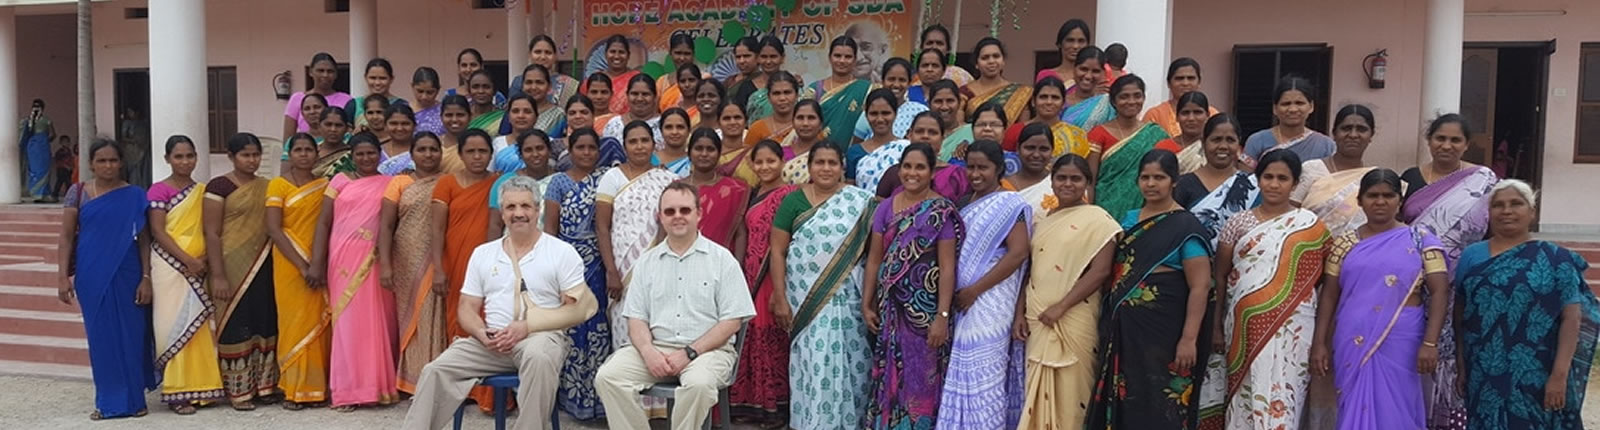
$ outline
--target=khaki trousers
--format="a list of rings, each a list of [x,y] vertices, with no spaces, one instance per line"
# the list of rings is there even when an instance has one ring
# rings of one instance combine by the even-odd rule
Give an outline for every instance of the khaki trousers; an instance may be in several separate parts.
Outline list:
[[[417,384],[417,392],[408,411],[402,428],[410,430],[438,430],[450,423],[457,408],[461,405],[480,378],[501,373],[516,372],[520,380],[516,400],[520,411],[512,428],[519,430],[548,429],[550,412],[553,408],[559,384],[559,372],[570,348],[570,341],[564,333],[551,331],[532,333],[513,348],[510,354],[502,354],[487,347],[474,338],[459,338],[438,357],[424,367]]]
[[[631,345],[617,351],[599,368],[595,379],[596,391],[604,406],[609,428],[631,430],[649,428],[648,420],[638,395],[656,383],[677,381],[680,386],[675,392],[675,405],[671,413],[671,428],[675,430],[695,430],[700,428],[718,399],[719,390],[728,386],[737,356],[727,348],[706,352],[690,362],[678,377],[658,378],[651,375],[639,352]],[[663,354],[672,354],[680,349],[657,346]]]

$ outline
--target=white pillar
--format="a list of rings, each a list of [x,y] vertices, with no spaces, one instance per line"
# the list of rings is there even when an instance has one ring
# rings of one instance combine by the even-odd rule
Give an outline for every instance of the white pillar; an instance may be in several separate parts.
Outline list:
[[[1464,40],[1464,0],[1429,0],[1424,45],[1424,56],[1421,60],[1424,75],[1422,80],[1421,107],[1422,121],[1429,121],[1443,113],[1459,112]],[[1425,140],[1418,137],[1416,141],[1418,163],[1430,160],[1430,153]]]
[[[364,79],[366,63],[377,56],[377,29],[376,0],[351,0],[348,14],[349,18],[350,81],[351,95],[364,96],[369,92]]]
[[[1129,54],[1126,70],[1143,78],[1146,83],[1146,109],[1168,100],[1165,74],[1171,55],[1172,0],[1098,0],[1094,44],[1102,49],[1113,43],[1121,43],[1128,48]]]
[[[151,139],[152,181],[159,181],[170,174],[170,167],[162,161],[165,157],[164,141],[171,135],[180,134],[188,136],[194,141],[201,155],[192,176],[196,181],[205,181],[212,177],[209,167],[209,135],[207,81],[205,0],[150,0],[149,5],[148,40],[151,110],[150,115]]]
[[[528,7],[526,3],[533,0],[505,1],[507,33],[507,55],[509,82],[515,82],[516,78],[529,63],[529,50],[527,45],[530,40]]]
[[[19,103],[17,79],[15,12],[13,7],[0,8],[0,142],[6,142],[0,145],[0,203],[12,204],[20,202],[22,189],[21,173],[20,148],[18,144],[20,131],[15,125],[19,123]]]

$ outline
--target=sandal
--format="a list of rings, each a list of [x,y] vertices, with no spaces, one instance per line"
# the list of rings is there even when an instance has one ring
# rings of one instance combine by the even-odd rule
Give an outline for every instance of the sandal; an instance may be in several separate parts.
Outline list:
[[[256,405],[249,401],[238,402],[236,401],[234,402],[230,402],[232,408],[237,411],[252,411],[256,409]]]
[[[357,410],[357,406],[353,405],[345,405],[341,406],[334,406],[329,409],[336,412],[346,413],[353,412]]]
[[[192,415],[196,413],[196,408],[190,404],[178,403],[180,404],[169,404],[168,406],[171,411],[178,415]]]
[[[283,409],[291,411],[296,411],[305,409],[307,405],[299,403],[290,401],[285,401],[281,403]]]

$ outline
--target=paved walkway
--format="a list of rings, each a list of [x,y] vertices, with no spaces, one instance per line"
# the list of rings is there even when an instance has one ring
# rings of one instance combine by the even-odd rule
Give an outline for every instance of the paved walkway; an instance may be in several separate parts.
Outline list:
[[[150,413],[147,417],[100,421],[92,424],[87,418],[92,411],[93,389],[88,381],[18,376],[0,376],[0,429],[75,429],[92,428],[97,430],[128,429],[190,430],[273,429],[352,429],[369,430],[398,428],[403,420],[408,402],[386,408],[364,409],[349,413],[334,412],[325,408],[287,411],[277,406],[265,406],[249,412],[239,412],[225,406],[205,407],[192,416],[177,416],[158,403],[158,394],[149,395]],[[462,429],[493,429],[493,418],[469,410]],[[564,430],[606,429],[604,421],[579,422],[564,414],[560,427]],[[667,420],[653,420],[654,429],[668,429]],[[756,429],[756,427],[735,424],[734,430]]]

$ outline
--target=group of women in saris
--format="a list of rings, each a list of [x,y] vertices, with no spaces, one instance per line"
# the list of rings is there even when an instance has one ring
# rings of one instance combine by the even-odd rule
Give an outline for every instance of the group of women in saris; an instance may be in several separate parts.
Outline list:
[[[658,241],[658,198],[669,184],[681,180],[700,189],[701,233],[738,256],[760,311],[749,323],[730,396],[739,417],[788,428],[1296,428],[1309,421],[1363,429],[1386,427],[1577,428],[1600,312],[1581,275],[1588,264],[1568,250],[1527,238],[1535,200],[1527,186],[1461,160],[1471,130],[1459,116],[1441,116],[1426,132],[1433,160],[1401,175],[1362,162],[1377,121],[1359,104],[1338,111],[1330,138],[1306,127],[1316,91],[1300,79],[1285,79],[1274,94],[1275,126],[1251,136],[1198,92],[1200,64],[1180,58],[1167,71],[1173,99],[1145,112],[1145,81],[1129,73],[1107,84],[1105,61],[1086,24],[1074,19],[1057,34],[1064,62],[1027,85],[1004,80],[1005,48],[993,37],[976,43],[977,78],[947,64],[950,33],[937,25],[925,30],[918,61],[886,60],[880,88],[855,74],[857,42],[842,36],[829,45],[833,74],[808,84],[783,69],[784,45],[777,37],[745,38],[733,49],[740,73],[726,83],[700,75],[688,38],[672,38],[673,75],[654,78],[632,69],[634,42],[620,35],[606,40],[606,64],[582,86],[553,70],[555,43],[535,37],[519,93],[502,102],[487,74],[464,66],[461,87],[435,104],[438,74],[421,67],[413,77],[414,102],[398,103],[382,84],[347,108],[320,70],[336,63],[320,54],[312,63],[314,85],[284,115],[296,132],[286,139],[283,174],[271,180],[257,175],[262,144],[246,133],[227,142],[234,170],[201,185],[188,177],[200,153],[179,135],[166,144],[173,176],[140,193],[121,180],[118,147],[97,144],[91,155],[96,177],[69,192],[62,300],[77,296],[84,310],[97,388],[95,419],[143,415],[142,391],[159,385],[168,408],[181,415],[225,398],[237,410],[280,401],[289,409],[326,404],[340,411],[393,403],[415,390],[421,369],[461,332],[454,316],[471,250],[501,234],[494,208],[495,184],[521,175],[537,179],[545,199],[540,228],[573,245],[584,259],[587,286],[618,305],[637,258]],[[599,364],[628,341],[619,312],[603,312],[567,332],[574,344],[561,371],[556,406],[581,420],[604,415],[592,382]],[[128,238],[127,246],[81,246],[81,236]],[[393,78],[390,66],[368,66],[369,85]],[[665,400],[641,398],[653,414],[665,416]],[[487,411],[488,391],[471,395]]]

